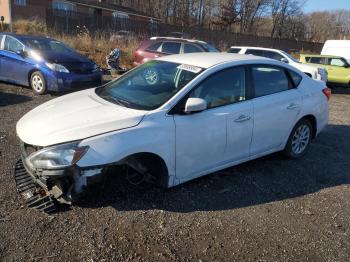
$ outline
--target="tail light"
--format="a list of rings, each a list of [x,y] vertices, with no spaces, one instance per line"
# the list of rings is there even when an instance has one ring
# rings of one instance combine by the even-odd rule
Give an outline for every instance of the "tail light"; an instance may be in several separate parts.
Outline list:
[[[322,91],[327,98],[327,100],[330,100],[332,93],[331,89],[326,87],[326,89],[325,87]]]
[[[134,52],[134,60],[137,62],[141,62],[143,58],[142,53],[142,51],[138,50]]]

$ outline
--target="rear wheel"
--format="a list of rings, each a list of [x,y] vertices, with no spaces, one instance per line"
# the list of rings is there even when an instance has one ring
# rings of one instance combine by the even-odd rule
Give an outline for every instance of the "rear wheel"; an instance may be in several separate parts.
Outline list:
[[[36,94],[40,95],[45,93],[47,88],[45,79],[41,72],[37,71],[33,73],[32,74],[30,78],[30,85],[34,92]]]
[[[312,137],[312,127],[311,123],[307,120],[305,119],[301,119],[296,125],[293,129],[289,138],[285,149],[284,150],[285,155],[291,158],[297,158],[302,157],[306,153]]]

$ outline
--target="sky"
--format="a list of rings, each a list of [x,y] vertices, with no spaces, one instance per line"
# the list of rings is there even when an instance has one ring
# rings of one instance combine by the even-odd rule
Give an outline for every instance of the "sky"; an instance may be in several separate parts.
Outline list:
[[[308,0],[305,5],[304,7],[304,11],[308,13],[308,12],[321,11],[327,11],[341,9],[345,9],[350,11],[350,0]]]

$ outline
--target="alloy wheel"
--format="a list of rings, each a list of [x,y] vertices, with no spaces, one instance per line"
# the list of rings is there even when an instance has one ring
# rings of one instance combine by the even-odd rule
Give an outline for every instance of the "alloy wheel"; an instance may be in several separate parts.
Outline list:
[[[295,132],[292,139],[292,149],[293,153],[298,155],[304,152],[310,140],[311,131],[308,125],[304,124],[298,127]]]
[[[34,77],[33,75],[32,82],[32,86],[35,91],[39,93],[44,89],[44,82],[40,76],[39,75],[35,75]]]

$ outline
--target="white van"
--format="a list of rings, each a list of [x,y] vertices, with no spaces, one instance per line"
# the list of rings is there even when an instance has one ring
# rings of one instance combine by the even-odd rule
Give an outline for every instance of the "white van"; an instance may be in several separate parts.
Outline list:
[[[346,58],[350,63],[350,40],[329,40],[327,41],[326,41],[322,50],[321,55],[327,55],[340,56]]]

